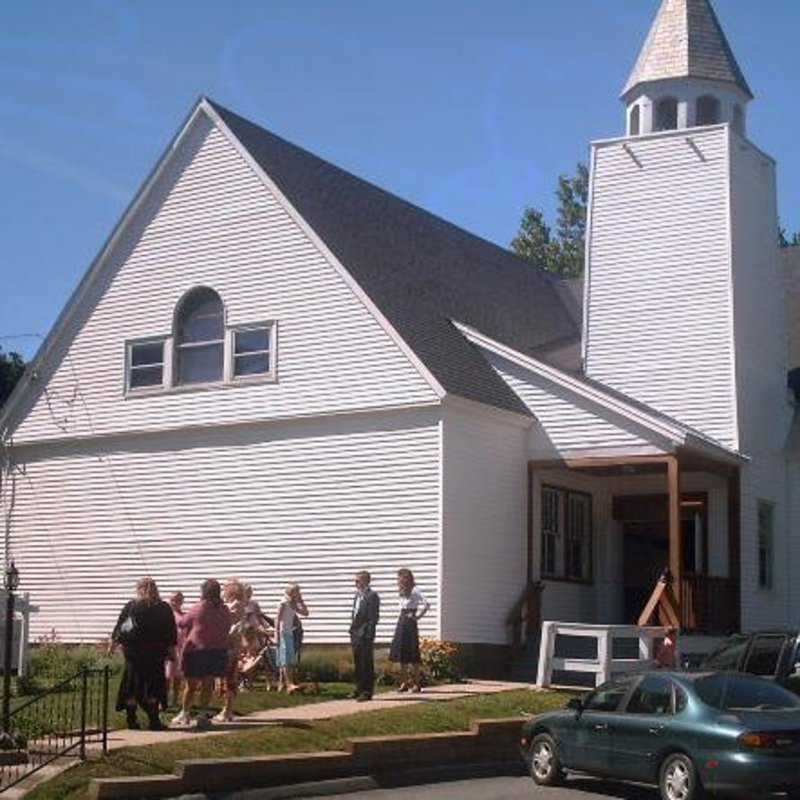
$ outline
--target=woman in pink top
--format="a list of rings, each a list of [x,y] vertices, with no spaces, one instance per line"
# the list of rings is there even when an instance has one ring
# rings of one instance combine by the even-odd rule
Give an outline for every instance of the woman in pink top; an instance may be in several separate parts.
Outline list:
[[[214,678],[224,678],[228,662],[229,634],[232,623],[232,615],[222,601],[219,581],[208,579],[201,586],[201,600],[180,620],[180,629],[186,633],[182,662],[182,668],[186,681],[181,711],[173,720],[173,725],[186,726],[191,724],[191,706],[198,689],[202,686],[205,693],[210,691]]]

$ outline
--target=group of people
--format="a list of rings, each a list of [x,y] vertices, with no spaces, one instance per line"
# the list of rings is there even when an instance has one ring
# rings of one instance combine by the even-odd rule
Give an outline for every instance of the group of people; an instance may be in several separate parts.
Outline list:
[[[117,699],[117,710],[126,712],[128,728],[139,729],[138,708],[146,713],[150,730],[165,730],[159,714],[167,708],[169,689],[180,710],[171,725],[179,727],[192,725],[191,708],[198,695],[201,705],[208,706],[215,685],[224,705],[213,721],[230,723],[234,718],[233,704],[241,681],[262,664],[266,667],[268,690],[274,681],[278,690],[293,693],[300,689],[295,678],[303,637],[302,619],[310,615],[298,584],[289,584],[273,618],[263,613],[249,585],[233,578],[222,585],[215,578],[204,581],[200,589],[200,601],[185,612],[182,592],[173,593],[168,604],[161,599],[156,583],[150,576],[137,581],[136,596],[123,607],[111,636],[110,651],[122,647],[125,665]],[[356,590],[350,615],[350,634],[356,678],[353,697],[360,701],[371,700],[375,688],[374,645],[380,614],[380,598],[370,585],[370,574],[364,570],[355,575]],[[429,604],[416,588],[412,572],[402,568],[397,575],[399,613],[389,658],[400,666],[400,691],[421,691],[418,620],[428,612]]]

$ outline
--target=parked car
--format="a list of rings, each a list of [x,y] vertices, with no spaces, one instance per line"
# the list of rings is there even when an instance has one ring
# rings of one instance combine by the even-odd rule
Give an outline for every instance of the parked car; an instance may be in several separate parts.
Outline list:
[[[606,683],[582,699],[572,698],[566,710],[539,715],[524,724],[521,745],[534,782],[542,787],[561,784],[568,770],[602,777],[658,785],[663,800],[695,800],[708,792],[756,798],[782,793],[784,797],[800,798],[800,698],[772,682],[739,673],[687,673],[652,671]]]
[[[776,681],[800,696],[800,631],[794,631],[763,631],[746,635],[740,634],[731,637],[701,662],[697,671],[736,671],[748,673]]]

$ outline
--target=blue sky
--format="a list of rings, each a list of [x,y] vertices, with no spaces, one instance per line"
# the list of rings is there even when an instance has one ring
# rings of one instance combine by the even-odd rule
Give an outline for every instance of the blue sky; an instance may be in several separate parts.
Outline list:
[[[405,0],[401,4],[379,0],[213,0],[139,0],[128,2],[35,0],[4,5],[0,46],[0,346],[32,355],[36,340],[3,338],[16,333],[45,333],[197,96],[204,93],[285,137],[503,246],[513,237],[523,206],[532,203],[552,213],[555,178],[586,157],[589,140],[620,134],[624,119],[618,95],[658,6],[658,0]],[[780,161],[780,212],[787,227],[800,230],[800,149],[796,145],[800,113],[796,95],[800,53],[796,41],[800,12],[798,0],[715,0],[718,13],[757,99],[750,109],[749,136]]]

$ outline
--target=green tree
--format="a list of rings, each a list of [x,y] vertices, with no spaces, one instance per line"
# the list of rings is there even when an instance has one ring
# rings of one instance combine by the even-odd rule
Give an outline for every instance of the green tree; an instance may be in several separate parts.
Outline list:
[[[557,190],[558,209],[554,236],[541,211],[528,206],[523,214],[517,236],[511,241],[511,248],[519,256],[561,277],[579,277],[584,271],[585,243],[589,182],[588,167],[579,162],[574,176],[559,175]]]
[[[22,357],[17,353],[13,351],[7,354],[0,349],[0,409],[10,395],[14,387],[23,374],[25,367]]]
[[[786,229],[780,226],[779,231],[779,247],[784,248],[800,246],[800,232],[796,232],[790,236],[787,233]]]

